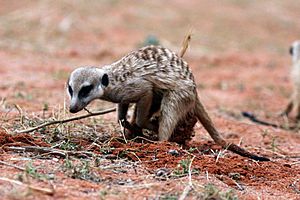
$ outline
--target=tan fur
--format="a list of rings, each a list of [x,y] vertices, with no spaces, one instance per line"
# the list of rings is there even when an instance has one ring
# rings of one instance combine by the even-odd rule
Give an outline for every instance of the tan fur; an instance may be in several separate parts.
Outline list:
[[[124,124],[130,128],[138,127],[142,129],[148,129],[158,133],[158,139],[161,141],[171,140],[174,132],[180,128],[180,126],[187,127],[186,119],[189,116],[196,118],[200,121],[216,143],[243,156],[249,157],[256,160],[269,160],[266,158],[257,156],[246,151],[236,145],[227,143],[219,134],[198,98],[194,77],[187,64],[184,60],[171,51],[163,47],[149,46],[133,52],[129,54],[113,64],[105,66],[99,71],[94,76],[100,80],[101,76],[108,75],[109,79],[109,83],[107,87],[98,87],[103,95],[97,98],[113,102],[118,103],[118,117]],[[126,114],[130,103],[136,103],[135,118],[136,124],[130,125],[126,119]],[[70,80],[75,88],[81,88],[81,83],[76,81],[78,78],[71,75]],[[151,116],[160,109],[160,115],[156,124],[151,120]],[[197,121],[192,120],[188,123],[193,126]],[[78,97],[71,97],[77,100],[82,101]],[[94,95],[93,92],[98,92],[93,90],[90,95]],[[90,102],[85,101],[86,105]],[[84,104],[81,101],[80,106]],[[79,107],[76,111],[80,110]]]
[[[297,114],[296,116],[297,120],[300,120],[300,41],[295,41],[292,45],[290,51],[292,58],[293,65],[292,66],[291,75],[291,79],[293,83],[293,92],[290,98],[289,102],[284,111],[283,114],[288,116],[291,111],[295,108],[297,109]]]

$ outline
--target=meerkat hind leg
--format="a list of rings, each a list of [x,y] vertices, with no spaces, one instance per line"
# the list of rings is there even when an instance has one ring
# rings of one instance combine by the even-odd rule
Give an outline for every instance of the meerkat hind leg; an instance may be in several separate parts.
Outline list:
[[[153,94],[152,99],[152,101],[149,113],[150,119],[155,113],[160,112],[161,103],[163,96],[163,94],[164,92],[160,90],[154,90],[152,96]],[[135,105],[134,107],[134,111],[132,116],[131,123],[136,123],[137,106]]]
[[[179,121],[185,118],[186,114],[191,110],[191,106],[193,105],[193,102],[189,102],[189,100],[183,101],[183,99],[178,99],[178,94],[175,92],[168,92],[170,93],[166,94],[162,100],[161,105],[161,114],[160,118],[159,123],[158,137],[160,141],[165,141],[170,140],[171,137],[178,124]]]

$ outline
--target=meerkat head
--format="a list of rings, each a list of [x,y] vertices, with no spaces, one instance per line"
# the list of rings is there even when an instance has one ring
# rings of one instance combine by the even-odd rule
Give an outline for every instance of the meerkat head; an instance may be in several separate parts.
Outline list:
[[[95,99],[99,99],[103,96],[105,88],[109,85],[109,79],[107,74],[105,70],[98,68],[89,67],[87,68],[81,67],[74,70],[71,74],[68,80],[67,84],[68,92],[71,98],[69,110],[72,114],[78,112],[84,108],[92,101]]]
[[[289,50],[290,53],[293,59],[293,61],[294,63],[300,60],[300,40],[296,40],[298,41],[294,41],[292,45]]]

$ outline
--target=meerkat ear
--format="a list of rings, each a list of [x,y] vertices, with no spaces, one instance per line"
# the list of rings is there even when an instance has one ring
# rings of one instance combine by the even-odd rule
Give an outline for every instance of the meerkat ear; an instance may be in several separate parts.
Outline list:
[[[106,73],[102,76],[101,80],[101,84],[106,87],[107,87],[109,83],[109,79],[107,74]]]
[[[293,55],[293,47],[291,46],[289,50],[290,55]]]

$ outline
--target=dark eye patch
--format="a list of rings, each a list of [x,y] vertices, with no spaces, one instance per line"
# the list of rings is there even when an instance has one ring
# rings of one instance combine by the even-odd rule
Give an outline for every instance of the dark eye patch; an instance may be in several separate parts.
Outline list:
[[[68,91],[71,97],[73,96],[73,91],[70,85],[68,85]]]
[[[88,95],[91,91],[93,89],[93,85],[87,85],[89,86],[85,86],[80,89],[82,90],[80,90],[78,95],[79,97],[80,98],[88,96]]]
[[[289,51],[290,55],[293,55],[293,47],[290,47]]]
[[[107,87],[109,83],[109,79],[107,74],[105,74],[102,76],[101,83],[102,85],[106,87]]]

